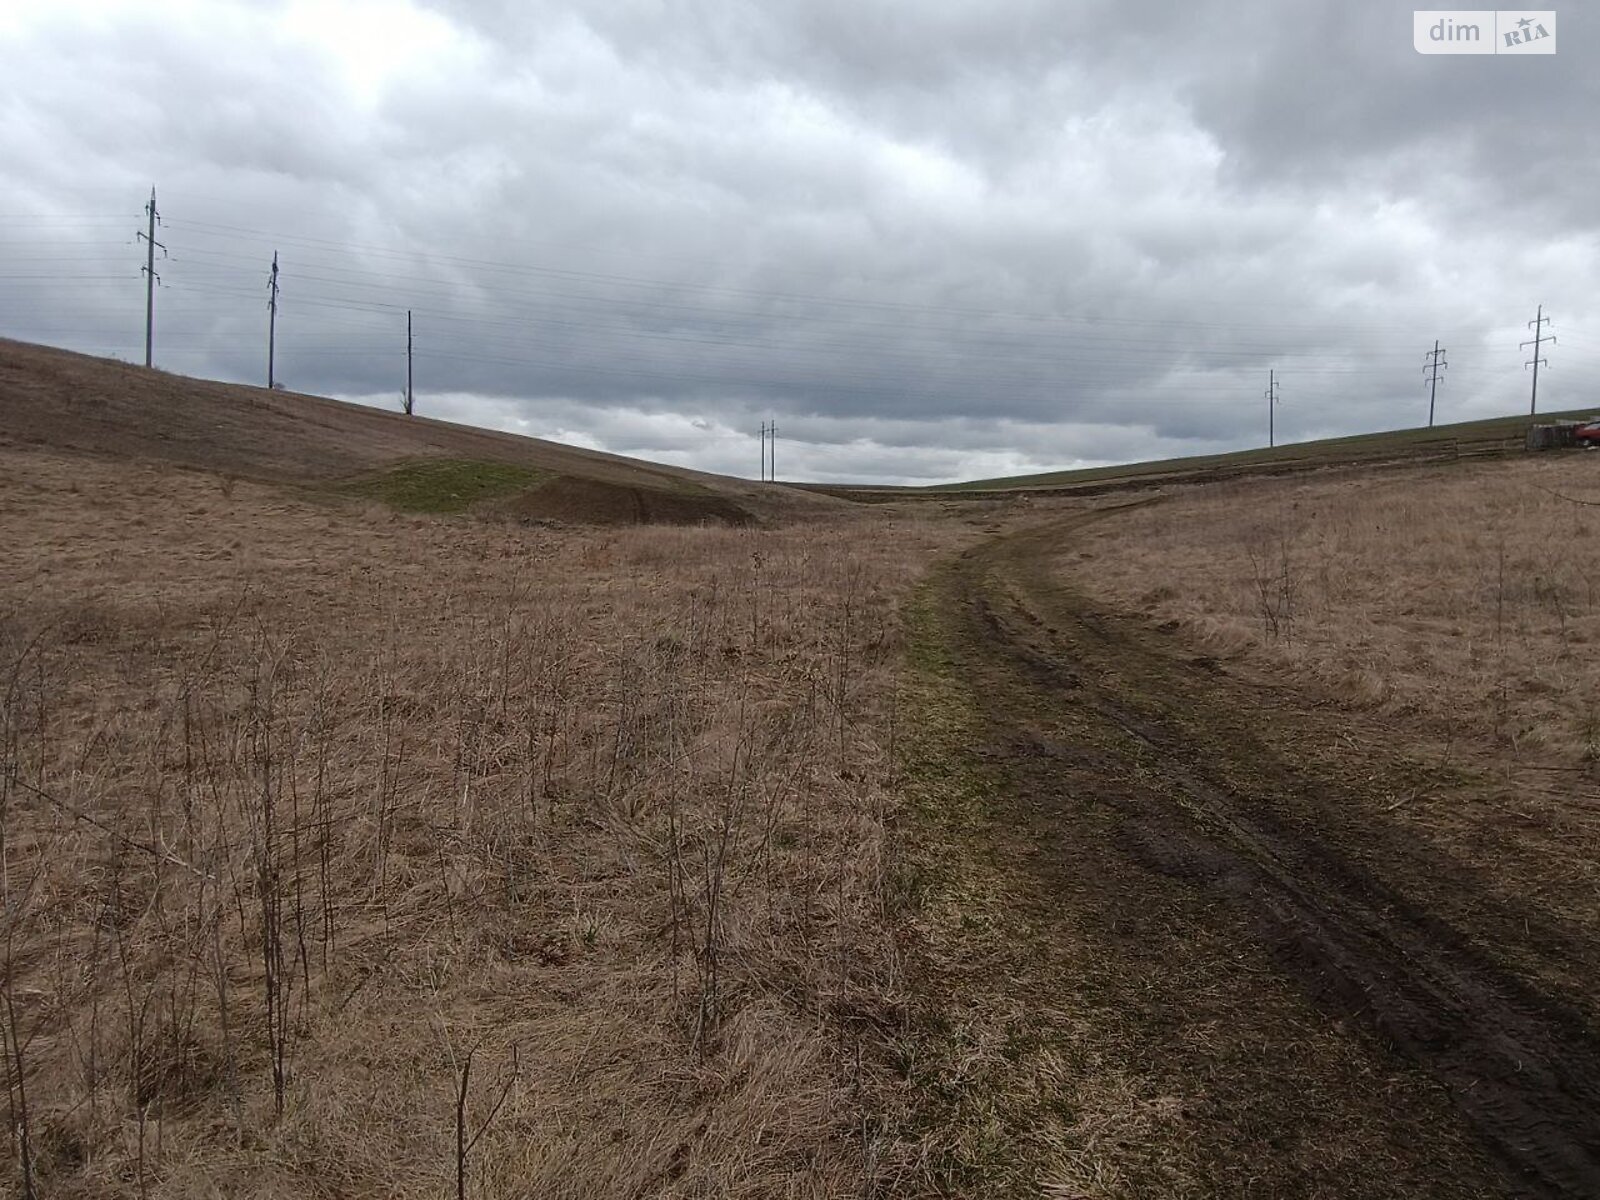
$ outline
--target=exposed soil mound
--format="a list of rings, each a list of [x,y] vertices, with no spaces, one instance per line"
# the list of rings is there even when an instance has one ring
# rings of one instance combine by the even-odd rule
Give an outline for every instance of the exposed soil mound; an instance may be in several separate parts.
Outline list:
[[[654,489],[617,484],[598,480],[561,476],[496,505],[493,511],[520,521],[551,520],[594,525],[626,525],[649,524],[688,525],[713,524],[740,526],[756,523],[753,514],[724,496],[707,491]]]

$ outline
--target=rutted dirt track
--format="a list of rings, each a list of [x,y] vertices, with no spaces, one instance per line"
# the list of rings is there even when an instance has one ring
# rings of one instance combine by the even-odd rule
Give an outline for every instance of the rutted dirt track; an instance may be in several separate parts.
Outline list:
[[[1098,614],[1050,575],[1049,559],[1093,513],[1081,513],[971,550],[935,580],[950,657],[982,718],[978,756],[1001,783],[993,814],[1010,844],[996,852],[1024,864],[1039,888],[1034,920],[1060,923],[1093,946],[1087,976],[1062,982],[1135,1026],[1118,1054],[1178,1093],[1206,1097],[1199,1136],[1213,1140],[1209,1185],[1238,1194],[1340,1194],[1338,1181],[1312,1165],[1268,1162],[1279,1143],[1347,1137],[1358,1159],[1367,1140],[1394,1163],[1389,1178],[1349,1179],[1349,1194],[1600,1196],[1600,1041],[1581,1004],[1514,966],[1499,944],[1514,937],[1520,953],[1567,959],[1593,953],[1594,931],[1565,929],[1534,908],[1487,897],[1477,869],[1412,840],[1353,774],[1330,773],[1284,747],[1327,734],[1330,723],[1287,690],[1266,693],[1175,647],[1135,620]],[[1300,1004],[1351,1048],[1306,1043]],[[1393,1070],[1391,1082],[1364,1090],[1348,1083]],[[1181,1030],[1196,1022],[1211,1030],[1203,1048]]]

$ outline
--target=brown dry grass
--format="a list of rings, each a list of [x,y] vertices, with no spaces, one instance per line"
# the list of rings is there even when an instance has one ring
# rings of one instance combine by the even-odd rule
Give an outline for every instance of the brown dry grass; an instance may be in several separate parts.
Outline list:
[[[900,1000],[895,951],[884,916],[894,653],[901,600],[929,555],[958,538],[954,525],[881,512],[789,529],[642,528],[596,533],[408,517],[165,468],[11,449],[0,461],[0,862],[5,914],[0,1012],[11,1114],[8,1177],[58,1197],[218,1195],[440,1196],[457,1187],[458,1090],[465,1075],[466,1194],[491,1196],[829,1196],[867,1192],[912,1169],[897,1134],[892,1097],[861,1063],[860,1040]]]
[[[1596,457],[1578,452],[1527,459],[1383,473],[1331,473],[1317,480],[1238,483],[1186,493],[1118,516],[1059,564],[1072,585],[1171,629],[1173,652],[1191,657],[1198,647],[1214,666],[1260,687],[1267,713],[1275,687],[1293,688],[1289,708],[1317,706],[1320,736],[1292,721],[1265,721],[1259,736],[1373,797],[1375,825],[1397,827],[1420,848],[1471,873],[1485,904],[1530,905],[1569,938],[1562,953],[1548,953],[1505,929],[1482,935],[1489,951],[1600,1021],[1600,1003],[1590,983],[1597,948],[1587,932],[1600,927],[1600,817],[1595,806],[1600,768],[1600,508],[1560,498],[1600,500]],[[1452,916],[1470,925],[1480,917],[1465,899]]]
[[[323,483],[416,459],[441,458],[511,464],[618,488],[669,494],[703,490],[758,517],[776,518],[837,513],[849,507],[839,499],[672,467],[551,442],[312,396],[188,378],[118,362],[0,338],[0,446],[62,449],[176,465],[270,481]]]
[[[1600,510],[1561,499],[1559,493],[1600,501],[1600,474],[1593,456],[1566,455],[1416,472],[1341,474],[1300,482],[1255,480],[1188,492],[1126,515],[1100,529],[1071,562],[1074,583],[1157,621],[1172,621],[1218,657],[1269,665],[1318,686],[1351,708],[1453,728],[1463,745],[1496,746],[1511,757],[1571,767],[1593,762],[1600,752]]]

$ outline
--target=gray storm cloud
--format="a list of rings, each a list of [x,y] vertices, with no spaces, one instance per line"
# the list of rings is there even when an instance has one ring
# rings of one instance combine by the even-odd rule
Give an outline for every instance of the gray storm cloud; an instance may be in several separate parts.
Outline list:
[[[1409,9],[1388,3],[1185,3],[780,3],[209,3],[68,3],[0,15],[9,69],[0,82],[1,334],[141,358],[140,205],[157,183],[169,257],[158,263],[157,365],[246,382],[265,377],[265,269],[275,249],[283,265],[278,366],[289,386],[393,404],[403,383],[405,311],[415,313],[419,391],[425,411],[712,470],[753,474],[757,423],[778,419],[790,476],[923,483],[1261,444],[1268,368],[1284,381],[1279,434],[1292,438],[1412,425],[1426,418],[1420,367],[1436,336],[1450,349],[1444,420],[1516,412],[1526,401],[1522,325],[1543,302],[1561,338],[1540,391],[1545,407],[1580,407],[1596,396],[1595,37],[1576,10],[1561,14],[1559,55],[1536,59],[1416,55]]]

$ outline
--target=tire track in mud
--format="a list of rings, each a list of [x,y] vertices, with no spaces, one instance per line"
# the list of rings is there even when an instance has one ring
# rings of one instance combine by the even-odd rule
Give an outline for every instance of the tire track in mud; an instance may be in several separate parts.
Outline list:
[[[1116,730],[1161,776],[1165,786],[1120,791],[1125,838],[1119,850],[1151,869],[1223,897],[1245,913],[1278,964],[1325,1008],[1364,1021],[1391,1048],[1426,1068],[1450,1092],[1459,1110],[1519,1194],[1537,1197],[1600,1196],[1600,1038],[1574,1010],[1486,957],[1469,935],[1413,899],[1402,853],[1373,870],[1363,866],[1305,822],[1286,819],[1274,803],[1273,781],[1304,787],[1305,773],[1259,745],[1206,744],[1185,726],[1136,701],[1180,686],[1192,704],[1201,667],[1173,662],[1118,634],[1045,577],[1042,556],[1101,511],[996,540],[962,557],[950,572],[947,599],[962,615],[967,653],[1008,665],[1023,679],[1032,704],[1070,708]],[[1224,783],[1219,761],[1247,753],[1264,787],[1255,795]],[[1239,694],[1219,688],[1214,703],[1238,706]],[[1109,782],[1119,766],[1108,762],[1098,768]],[[1252,719],[1273,720],[1264,707]]]

